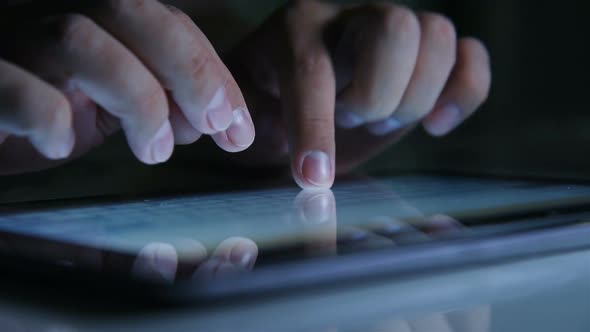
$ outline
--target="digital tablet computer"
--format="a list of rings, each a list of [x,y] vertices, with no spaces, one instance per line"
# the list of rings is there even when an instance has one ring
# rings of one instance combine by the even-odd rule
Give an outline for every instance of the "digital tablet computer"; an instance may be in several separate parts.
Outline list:
[[[126,296],[145,296],[174,301],[189,301],[308,290],[319,285],[343,285],[381,278],[394,278],[445,269],[573,251],[590,247],[590,185],[572,182],[494,178],[462,175],[402,174],[373,178],[342,179],[329,191],[302,191],[290,184],[228,192],[188,194],[174,196],[133,198],[110,197],[6,204],[0,206],[0,266],[3,270],[38,281],[58,280],[71,286],[121,291]]]

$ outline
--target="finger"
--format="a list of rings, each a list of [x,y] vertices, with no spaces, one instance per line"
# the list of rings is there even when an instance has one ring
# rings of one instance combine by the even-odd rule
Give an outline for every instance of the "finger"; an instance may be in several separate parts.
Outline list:
[[[334,111],[335,105],[336,87],[335,76],[330,56],[322,41],[319,37],[321,29],[320,23],[314,22],[314,19],[321,20],[326,19],[313,14],[326,12],[327,6],[318,2],[299,2],[287,11],[287,25],[291,54],[284,59],[284,65],[279,74],[279,82],[284,116],[288,125],[292,171],[295,181],[303,188],[329,188],[333,184],[335,163]]]
[[[310,48],[301,57],[306,59],[294,60],[294,65],[300,68],[292,68],[290,79],[285,77],[281,81],[281,94],[290,134],[291,160],[293,175],[297,183],[303,188],[330,188],[334,179],[334,168],[335,148],[334,125],[335,81],[329,57],[326,51],[318,47],[314,50]]]
[[[173,98],[169,95],[168,101],[170,106],[170,120],[174,135],[175,144],[180,145],[190,145],[197,141],[203,134],[194,127],[183,113],[181,109]],[[165,6],[184,24],[184,13],[175,7],[168,5]]]
[[[420,120],[432,110],[448,79],[455,62],[456,54],[456,34],[453,24],[445,17],[435,14],[424,13],[419,16],[421,28],[420,50],[415,68],[408,86],[397,109],[388,119],[368,126],[370,132],[376,135],[385,135],[395,130]]]
[[[352,75],[350,84],[339,94],[337,121],[341,127],[355,127],[367,122],[374,122],[388,118],[399,105],[409,83],[417,61],[420,41],[420,25],[414,13],[405,7],[385,4],[366,7],[350,25],[350,31],[344,34],[343,40],[358,41],[352,45],[341,45],[336,52],[336,57],[346,56],[347,49],[354,49],[352,56],[354,62]],[[400,127],[394,122],[389,125]]]
[[[200,138],[202,134],[193,127],[178,106],[174,100],[168,99],[170,110],[169,120],[173,129],[174,136],[174,140],[175,144],[180,145],[187,145],[191,144],[195,142]]]
[[[251,146],[254,141],[255,134],[254,123],[250,114],[245,107],[239,107],[234,109],[232,115],[233,118],[232,123],[227,130],[221,132],[213,135],[213,139],[218,146],[228,152],[238,152],[243,151]],[[242,94],[237,87],[237,85],[227,89],[230,96],[233,96],[232,100],[243,99]],[[246,104],[244,102],[240,104]]]
[[[54,159],[62,159],[68,157],[74,148],[75,136],[72,124],[72,113],[70,105],[65,96],[56,89],[27,72],[11,64],[0,60],[0,105],[0,130],[5,138],[7,134],[27,137],[36,149],[47,158]]]
[[[232,122],[227,130],[216,133],[212,136],[217,145],[227,152],[239,152],[245,150],[253,144],[255,137],[255,130],[252,118],[246,107],[246,103],[244,99],[241,91],[231,74],[227,70],[223,64],[222,70],[226,71],[227,77],[226,89],[228,98],[232,107]],[[199,30],[191,18],[183,12],[172,6],[167,6],[170,11],[177,17],[179,21],[183,24],[190,30]],[[203,40],[203,44],[210,49],[211,53],[215,53],[214,48],[205,37],[199,34],[198,37]]]
[[[172,97],[179,106],[187,120],[200,132],[206,134],[213,134],[226,131],[238,115],[242,114],[246,108],[242,98],[238,105],[234,105],[229,97],[237,87],[231,75],[201,31],[193,24],[186,24],[160,2],[154,0],[138,1],[115,0],[109,1],[105,11],[108,15],[102,15],[97,18],[108,30],[136,54],[140,55],[141,59],[170,93]],[[240,140],[241,146],[246,144]]]
[[[65,80],[67,84],[79,90],[107,111],[119,119],[130,146],[137,158],[148,164],[164,162],[171,156],[174,144],[173,135],[168,117],[169,112],[166,96],[161,86],[155,78],[131,52],[91,20],[81,15],[70,15],[59,19],[54,22],[58,28],[53,47],[49,51],[55,73],[61,80]]]
[[[491,80],[491,72],[488,52],[485,47],[480,41],[470,38],[465,38],[460,40],[458,44],[457,63],[452,72],[448,83],[438,101],[434,111],[424,119],[423,124],[427,132],[434,136],[441,136],[450,132],[473,113],[486,99],[490,90]]]
[[[175,280],[179,261],[177,251],[171,244],[154,242],[147,245],[141,249],[137,257],[133,262],[132,271],[133,276],[141,279],[159,282],[171,283]]]

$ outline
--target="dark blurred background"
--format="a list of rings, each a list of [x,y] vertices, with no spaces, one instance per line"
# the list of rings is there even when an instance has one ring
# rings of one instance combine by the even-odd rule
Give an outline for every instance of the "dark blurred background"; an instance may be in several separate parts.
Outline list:
[[[456,23],[459,34],[480,37],[488,47],[491,54],[493,73],[493,84],[489,100],[480,111],[451,135],[440,139],[429,137],[420,129],[362,168],[380,172],[414,169],[427,170],[446,170],[525,175],[545,175],[590,178],[590,159],[585,156],[590,143],[589,80],[588,13],[582,1],[563,0],[559,1],[467,0],[414,1],[398,1],[419,10],[432,10],[444,13]],[[146,167],[136,162],[119,137],[83,159],[58,169],[23,177],[2,177],[3,187],[0,199],[4,201],[91,194],[97,195],[121,191],[127,192],[187,189],[218,181],[222,175],[209,175],[203,178],[199,166],[188,161],[195,150],[180,149],[173,162],[161,167]],[[281,0],[251,1],[231,0],[234,17],[254,27],[266,18],[273,10],[286,2]],[[228,47],[248,31],[241,26],[213,17],[211,22],[218,22],[211,36],[222,49]],[[233,183],[240,186],[237,177]],[[340,1],[350,3],[359,1]]]

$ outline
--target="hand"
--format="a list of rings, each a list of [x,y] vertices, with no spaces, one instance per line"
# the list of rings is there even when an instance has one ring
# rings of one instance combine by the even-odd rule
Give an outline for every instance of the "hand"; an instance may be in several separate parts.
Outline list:
[[[429,13],[415,13],[403,7],[384,3],[358,6],[341,6],[310,0],[295,1],[278,12],[230,55],[228,63],[247,99],[258,131],[258,139],[242,158],[257,164],[286,164],[289,155],[293,176],[302,188],[330,187],[336,173],[343,173],[367,160],[397,140],[421,122],[426,130],[434,136],[445,135],[473,113],[487,97],[491,78],[488,54],[481,42],[471,38],[457,39],[453,24],[440,15]]]
[[[106,137],[122,127],[130,147],[138,159],[147,164],[161,163],[170,158],[175,144],[191,144],[203,134],[211,135],[219,147],[226,151],[235,152],[245,150],[254,141],[254,128],[239,88],[231,75],[199,28],[179,10],[170,8],[155,0],[137,1],[114,0],[89,2],[66,1],[48,4],[37,2],[30,7],[4,5],[0,38],[0,170],[0,174],[15,173],[58,165],[57,160],[78,156],[104,141]]]

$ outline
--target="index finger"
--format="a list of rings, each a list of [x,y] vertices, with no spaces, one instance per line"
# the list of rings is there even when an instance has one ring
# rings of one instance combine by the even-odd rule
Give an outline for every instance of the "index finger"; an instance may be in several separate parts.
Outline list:
[[[311,2],[302,2],[287,11],[287,31],[290,54],[286,55],[279,77],[282,104],[286,121],[288,125],[292,173],[296,182],[304,189],[317,188],[328,188],[333,184],[335,169],[335,142],[334,115],[336,92],[336,82],[330,54],[321,40],[321,26],[312,22],[301,23],[300,19],[304,21],[309,20],[310,14],[320,12],[323,8],[310,8],[327,5]]]

